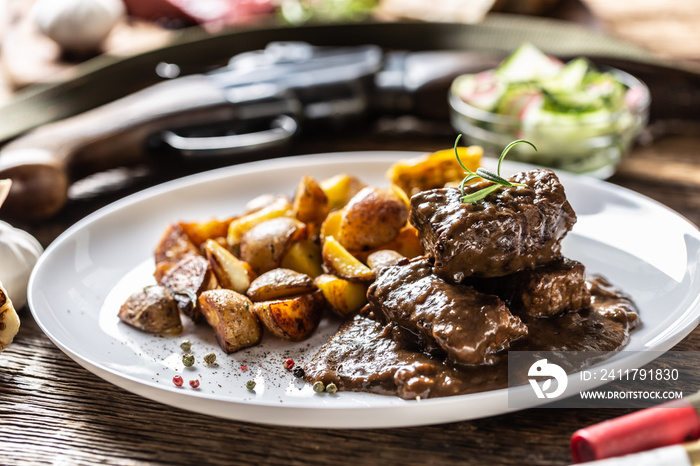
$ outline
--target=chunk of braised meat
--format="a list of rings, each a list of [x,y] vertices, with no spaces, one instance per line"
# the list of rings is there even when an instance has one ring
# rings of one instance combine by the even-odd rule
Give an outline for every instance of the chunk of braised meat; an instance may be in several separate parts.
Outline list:
[[[617,322],[621,325],[630,330],[634,329],[640,325],[638,310],[631,298],[620,289],[612,284],[606,279],[599,275],[594,275],[585,283],[592,296],[591,301],[591,306],[595,308],[598,313],[611,320]]]
[[[495,296],[481,293],[468,286],[450,284],[432,273],[432,266],[424,257],[404,264],[386,267],[378,271],[377,279],[369,288],[367,295],[369,301],[387,321],[392,322],[405,331],[401,334],[415,337],[415,344],[427,352],[444,352],[451,361],[466,365],[493,364],[499,359],[498,353],[508,349],[511,342],[527,334],[527,329],[518,317],[511,314],[502,300]]]
[[[514,175],[509,180],[526,186],[501,188],[475,204],[461,202],[461,192],[455,188],[445,188],[421,192],[412,197],[410,221],[419,231],[423,247],[434,259],[434,270],[437,275],[453,283],[458,283],[470,276],[485,277],[495,277],[507,275],[525,269],[531,269],[560,258],[561,241],[576,222],[576,216],[565,196],[565,191],[555,174],[548,170],[533,170]],[[467,186],[467,193],[472,193],[487,186],[486,181]]]
[[[468,279],[467,282],[482,292],[495,294],[505,301],[512,312],[522,315],[529,315],[535,317],[551,317],[567,311],[576,311],[591,305],[591,294],[585,283],[585,266],[579,262],[567,259],[562,259],[531,269],[521,271],[504,277],[475,279]]]

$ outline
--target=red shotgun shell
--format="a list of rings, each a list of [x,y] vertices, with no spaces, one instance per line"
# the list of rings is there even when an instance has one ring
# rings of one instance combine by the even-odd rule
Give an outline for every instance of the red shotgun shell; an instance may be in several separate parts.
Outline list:
[[[686,398],[639,411],[578,430],[573,435],[571,441],[571,454],[574,462],[578,463],[625,455],[671,445],[678,444],[700,438],[700,418],[694,404]]]

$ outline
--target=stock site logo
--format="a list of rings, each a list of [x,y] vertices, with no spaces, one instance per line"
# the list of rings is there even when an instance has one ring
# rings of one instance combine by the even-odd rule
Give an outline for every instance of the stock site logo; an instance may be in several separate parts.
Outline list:
[[[535,362],[530,368],[528,372],[529,382],[538,398],[555,398],[563,394],[567,386],[568,381],[566,372],[559,366],[555,364],[547,362],[547,359],[542,359]],[[537,379],[532,377],[549,377],[540,384]],[[552,379],[556,380],[556,387],[552,392]]]

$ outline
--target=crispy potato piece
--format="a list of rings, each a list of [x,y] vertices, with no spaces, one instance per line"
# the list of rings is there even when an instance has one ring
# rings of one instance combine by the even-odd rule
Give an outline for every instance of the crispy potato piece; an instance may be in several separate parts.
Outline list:
[[[239,246],[245,233],[257,225],[272,219],[285,216],[290,216],[292,212],[292,206],[288,199],[281,197],[276,197],[273,203],[253,212],[232,220],[229,226],[227,234],[227,240],[229,247],[234,248]]]
[[[315,290],[313,280],[307,275],[289,269],[281,268],[277,268],[264,273],[254,280],[251,284],[247,294],[250,299],[254,302],[275,300],[292,296],[311,292]]]
[[[373,274],[370,268],[368,267],[355,257],[333,237],[330,236],[325,239],[322,250],[323,263],[328,272],[347,280],[364,282],[373,280]]]
[[[138,329],[150,333],[175,335],[181,333],[183,329],[177,304],[172,294],[165,286],[153,285],[131,295],[120,308],[118,315],[121,321]]]
[[[322,293],[317,291],[286,299],[253,303],[253,308],[255,313],[266,328],[274,335],[280,338],[296,341],[304,340],[316,329],[320,321],[325,303]]]
[[[401,187],[397,185],[392,183],[390,186],[390,191],[395,194],[398,198],[402,200],[408,209],[410,210],[411,205],[409,196],[406,193]]]
[[[229,251],[214,240],[209,239],[204,244],[204,251],[211,268],[219,284],[223,288],[230,289],[240,293],[245,293],[249,287],[254,274],[249,265],[237,258]]]
[[[349,251],[362,262],[367,262],[369,255],[377,251],[384,250],[390,250],[395,251],[405,257],[410,259],[416,257],[424,255],[425,252],[418,235],[418,231],[410,224],[401,229],[395,240],[368,251]]]
[[[352,282],[335,276],[330,274],[322,274],[314,279],[314,283],[321,291],[324,297],[329,304],[332,311],[342,317],[347,317],[359,311],[367,302],[366,296],[368,285],[362,283]]]
[[[302,222],[320,225],[326,217],[330,210],[327,196],[317,181],[309,175],[305,175],[300,182],[293,201],[292,208],[294,216]]]
[[[282,194],[274,194],[268,193],[256,197],[249,201],[245,206],[244,211],[244,215],[250,214],[258,211],[264,208],[277,202],[280,198],[287,203],[290,203],[289,199],[286,195]]]
[[[342,210],[337,210],[328,214],[325,220],[322,224],[320,232],[320,235],[322,239],[329,236],[337,237],[340,229],[340,223],[342,218],[343,212]]]
[[[201,222],[179,222],[178,224],[184,231],[195,246],[199,247],[206,241],[210,239],[225,238],[227,235],[229,225],[233,218],[223,219],[213,219]]]
[[[338,234],[336,239],[346,248],[350,250],[365,250],[372,249],[395,239],[402,227],[406,225],[409,213],[409,209],[401,198],[395,193],[391,191],[377,188],[368,187],[363,189],[353,197],[345,207],[340,222]]]
[[[306,225],[293,217],[278,217],[258,224],[246,232],[241,240],[240,251],[241,259],[250,264],[254,272],[259,275],[278,266],[293,242],[299,240],[306,239]]]
[[[346,205],[353,196],[367,185],[356,177],[346,174],[340,174],[321,181],[320,185],[328,199],[328,205],[331,210],[341,208]]]
[[[406,257],[396,251],[387,249],[382,249],[369,254],[366,261],[368,265],[375,274],[380,269],[389,266],[395,265],[406,258]]]
[[[261,325],[253,310],[253,303],[245,296],[232,290],[225,289],[207,290],[198,297],[199,307],[210,326],[214,329],[216,339],[222,349],[227,353],[232,353],[259,343],[263,334]]]
[[[189,256],[198,256],[199,252],[198,248],[191,240],[183,228],[178,224],[172,224],[167,227],[160,240],[155,250],[155,261],[157,266],[164,265],[172,265]]]
[[[163,276],[160,284],[167,287],[173,295],[179,309],[196,323],[202,321],[202,316],[199,308],[197,305],[197,297],[203,292],[207,290],[216,288],[218,284],[207,259],[199,255],[185,258],[179,262],[174,266]]]
[[[294,242],[290,247],[280,264],[281,267],[293,270],[307,275],[312,278],[314,278],[322,273],[322,262],[321,249],[320,245],[313,241],[309,240]]]
[[[409,197],[421,191],[437,188],[441,188],[448,182],[461,181],[464,177],[464,171],[457,160],[453,149],[446,149],[412,159],[398,161],[389,169],[386,175],[389,180],[403,189]],[[469,147],[458,147],[459,157],[468,169],[475,171],[480,165],[483,149],[479,146],[471,146]]]

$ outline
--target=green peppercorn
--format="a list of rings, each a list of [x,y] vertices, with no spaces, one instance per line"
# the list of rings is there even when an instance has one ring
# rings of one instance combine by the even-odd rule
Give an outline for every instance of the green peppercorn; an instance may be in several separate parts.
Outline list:
[[[203,358],[206,364],[211,365],[215,363],[216,359],[216,354],[212,352],[209,352],[203,356]]]
[[[314,392],[318,393],[322,393],[324,391],[325,387],[324,383],[322,381],[318,381],[314,383],[312,387],[313,387]]]
[[[189,367],[194,365],[195,360],[194,356],[190,353],[188,353],[183,355],[182,360],[184,366]]]
[[[335,394],[337,391],[337,387],[334,383],[330,383],[325,387],[325,391],[330,394]]]
[[[192,346],[190,341],[188,340],[184,340],[180,343],[180,347],[183,351],[188,352],[190,351],[191,347]]]
[[[256,386],[256,382],[254,380],[250,380],[246,382],[246,388],[249,390],[254,390],[255,386]]]

